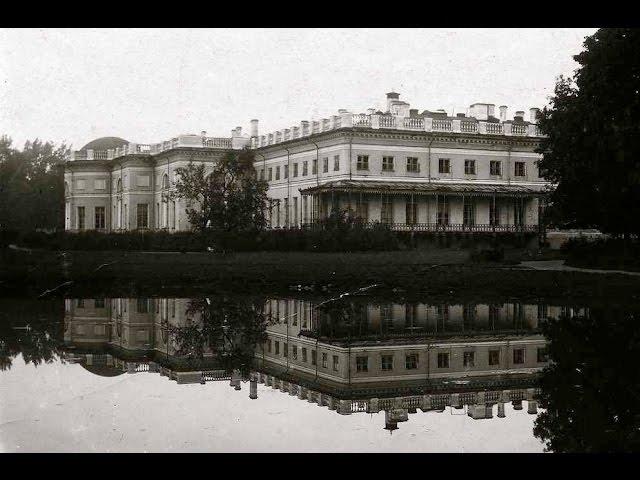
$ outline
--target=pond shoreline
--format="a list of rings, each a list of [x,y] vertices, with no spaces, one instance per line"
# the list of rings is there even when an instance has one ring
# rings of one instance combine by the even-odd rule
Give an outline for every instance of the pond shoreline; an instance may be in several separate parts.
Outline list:
[[[352,292],[360,288],[375,285],[375,296],[420,296],[480,298],[499,298],[518,297],[563,299],[567,301],[586,299],[605,301],[640,301],[640,278],[618,274],[534,270],[504,262],[471,262],[467,251],[450,249],[437,251],[413,251],[362,253],[346,253],[262,252],[221,255],[206,253],[179,254],[130,252],[62,252],[34,251],[30,252],[2,251],[0,259],[0,296],[37,298],[49,295],[122,296],[234,293],[319,295]]]

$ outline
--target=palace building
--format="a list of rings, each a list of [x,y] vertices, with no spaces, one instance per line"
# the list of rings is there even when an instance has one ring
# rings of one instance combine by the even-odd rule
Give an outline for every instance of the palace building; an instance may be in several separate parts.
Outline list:
[[[443,110],[434,111],[413,109],[394,92],[389,92],[385,112],[371,108],[362,114],[340,109],[336,115],[316,121],[306,121],[275,132],[259,135],[258,120],[252,120],[249,135],[236,126],[229,138],[208,137],[204,131],[199,135],[183,135],[154,145],[143,145],[112,137],[98,139],[71,153],[65,173],[66,229],[112,231],[144,229],[186,230],[190,227],[181,201],[166,201],[163,194],[172,189],[176,169],[193,161],[213,165],[225,153],[247,147],[254,151],[257,175],[269,183],[269,223],[272,228],[293,228],[305,226],[327,217],[333,209],[348,210],[367,223],[386,223],[394,230],[460,232],[522,232],[537,233],[546,190],[551,186],[540,175],[537,164],[542,155],[534,152],[541,137],[537,124],[538,108],[531,108],[527,121],[523,110],[508,119],[507,106],[500,106],[498,117],[493,104],[477,103],[470,106],[467,113],[450,116]]]

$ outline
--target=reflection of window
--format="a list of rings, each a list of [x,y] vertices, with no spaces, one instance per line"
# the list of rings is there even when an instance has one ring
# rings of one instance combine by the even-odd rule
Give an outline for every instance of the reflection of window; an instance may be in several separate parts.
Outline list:
[[[514,349],[513,352],[513,363],[516,364],[522,364],[524,363],[525,353],[524,349]]]
[[[286,359],[288,356],[288,343],[284,342],[286,343],[283,343],[283,355]]]
[[[409,370],[410,369],[417,369],[418,365],[418,354],[407,354],[405,358],[405,368]]]
[[[389,371],[393,369],[393,356],[391,355],[383,355],[381,358],[381,369],[384,371]]]
[[[463,366],[466,367],[474,367],[475,363],[475,352],[464,352],[463,355]]]
[[[334,371],[338,371],[339,363],[339,357],[335,355],[333,355],[333,369]]]
[[[313,366],[317,365],[317,352],[314,350],[312,350],[311,353],[311,362]]]
[[[438,368],[449,368],[449,353],[438,353],[437,361],[438,365]]]
[[[499,364],[500,352],[499,350],[489,350],[489,357],[488,362],[490,366],[494,366]]]
[[[270,354],[272,350],[272,342],[271,340],[267,340],[267,350]]]
[[[138,298],[137,301],[137,313],[148,313],[148,300],[145,298]]]
[[[105,307],[105,303],[104,299],[95,299],[94,302],[94,307],[97,308],[103,308]]]
[[[366,356],[357,356],[356,359],[356,371],[359,372],[368,372],[368,357]]]
[[[302,361],[306,363],[307,361],[307,350],[306,348],[302,348],[301,352],[302,356]]]
[[[322,353],[322,366],[323,368],[327,368],[328,364],[328,358],[326,353]]]
[[[275,354],[278,355],[279,355],[280,351],[279,341],[275,341]]]

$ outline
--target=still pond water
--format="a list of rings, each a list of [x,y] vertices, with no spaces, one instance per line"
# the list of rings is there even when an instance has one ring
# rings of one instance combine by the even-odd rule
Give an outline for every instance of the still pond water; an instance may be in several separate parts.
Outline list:
[[[0,299],[0,452],[534,452],[553,451],[638,451],[638,375],[635,363],[639,349],[635,323],[638,311],[631,306],[593,306],[511,300],[482,303],[450,300],[445,303],[364,296],[322,297],[300,295],[295,297],[101,298],[56,298],[44,300]]]

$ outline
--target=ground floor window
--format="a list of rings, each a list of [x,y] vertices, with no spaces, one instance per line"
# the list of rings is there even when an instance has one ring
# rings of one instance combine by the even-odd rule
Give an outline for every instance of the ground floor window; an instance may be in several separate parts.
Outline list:
[[[490,366],[494,366],[499,365],[500,354],[500,350],[489,350],[489,354],[488,363]]]
[[[525,353],[524,349],[514,349],[513,352],[513,363],[516,364],[523,364],[525,360]]]
[[[514,225],[519,226],[525,225],[524,224],[524,207],[523,203],[519,200],[515,200],[517,201],[514,204]]]
[[[77,226],[78,230],[84,230],[85,228],[85,208],[84,206],[81,206],[77,207]]]
[[[409,225],[413,225],[417,223],[417,204],[413,198],[407,199],[406,208],[406,223]]]
[[[476,209],[475,202],[471,199],[467,199],[465,198],[463,206],[463,225],[467,226],[471,226],[475,225]]]
[[[393,223],[393,204],[391,199],[387,197],[382,199],[381,210],[381,222],[387,224]]]
[[[137,204],[137,229],[144,229],[148,228],[148,204]]]
[[[496,226],[500,225],[500,210],[499,206],[496,202],[494,198],[490,204],[489,220],[491,226]]]
[[[104,229],[105,227],[105,207],[95,207],[95,229]]]
[[[364,223],[368,222],[369,214],[369,205],[367,201],[360,199],[356,200],[356,216]]]
[[[466,367],[474,367],[475,363],[475,352],[470,351],[472,352],[464,352],[463,355],[463,366]]]
[[[446,196],[439,196],[437,203],[437,223],[440,225],[449,225],[449,204],[448,200]]]
[[[438,354],[437,360],[438,368],[449,368],[449,353],[443,353],[438,353]]]

